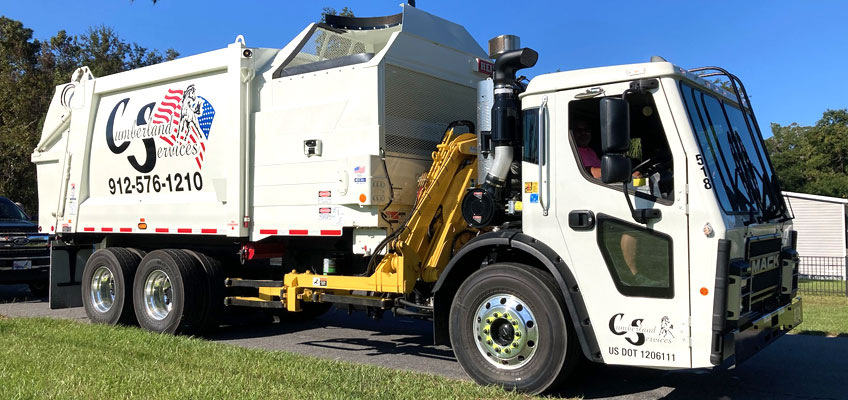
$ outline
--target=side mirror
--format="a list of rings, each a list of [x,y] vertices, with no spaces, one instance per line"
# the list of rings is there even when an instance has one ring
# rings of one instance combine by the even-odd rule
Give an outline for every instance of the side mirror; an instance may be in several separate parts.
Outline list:
[[[630,144],[629,119],[629,106],[626,100],[618,98],[603,98],[600,102],[601,135],[602,153],[625,153],[629,150]]]
[[[601,178],[603,183],[625,183],[630,181],[631,177],[631,162],[629,158],[622,154],[603,154],[601,161]]]

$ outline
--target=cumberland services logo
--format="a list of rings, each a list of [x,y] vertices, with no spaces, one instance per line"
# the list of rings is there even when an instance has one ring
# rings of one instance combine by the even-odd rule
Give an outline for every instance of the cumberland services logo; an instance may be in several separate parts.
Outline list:
[[[194,84],[182,89],[168,89],[162,100],[144,105],[138,110],[135,120],[122,129],[116,127],[116,118],[124,116],[130,98],[123,99],[114,106],[108,119],[106,129],[106,141],[111,153],[122,154],[133,141],[141,141],[145,148],[145,155],[142,161],[134,155],[127,156],[128,161],[134,169],[142,173],[148,173],[153,170],[158,158],[185,157],[193,157],[199,169],[202,169],[208,139],[215,113],[214,108],[210,102],[197,94]]]

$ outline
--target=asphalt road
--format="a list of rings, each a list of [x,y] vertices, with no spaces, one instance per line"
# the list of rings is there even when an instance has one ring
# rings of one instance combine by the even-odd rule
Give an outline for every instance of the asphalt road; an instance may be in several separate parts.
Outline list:
[[[586,399],[793,399],[848,399],[848,339],[788,334],[734,370],[720,372],[705,370],[683,371],[667,371],[595,365],[584,365],[559,395],[565,397],[582,396]],[[412,370],[459,379],[468,379],[447,347],[432,345],[431,325],[425,322],[387,316],[380,320],[372,320],[362,313],[349,314],[339,310],[333,310],[318,319],[306,322],[284,323],[276,322],[260,314],[241,314],[207,339],[247,347],[290,351],[324,358],[387,366],[392,368]],[[25,285],[0,285],[0,315],[19,317],[43,316],[87,321],[83,309],[50,310],[45,299],[32,298]]]

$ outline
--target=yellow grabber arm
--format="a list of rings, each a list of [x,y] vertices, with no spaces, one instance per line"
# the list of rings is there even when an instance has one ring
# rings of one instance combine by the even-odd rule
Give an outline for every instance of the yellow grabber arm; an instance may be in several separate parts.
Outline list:
[[[410,294],[418,278],[426,282],[435,282],[447,263],[456,237],[468,228],[461,215],[462,197],[476,175],[476,135],[469,133],[456,135],[451,127],[433,154],[433,163],[426,177],[426,181],[406,224],[401,227],[396,239],[388,245],[387,252],[370,276],[315,275],[309,272],[303,273],[292,272],[284,276],[285,307],[290,311],[300,311],[300,301],[313,301],[318,293],[337,293],[347,291],[362,291],[382,293]]]

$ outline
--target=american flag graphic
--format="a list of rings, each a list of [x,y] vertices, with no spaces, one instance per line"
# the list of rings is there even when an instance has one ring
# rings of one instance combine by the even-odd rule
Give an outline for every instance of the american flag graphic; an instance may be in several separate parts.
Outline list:
[[[199,144],[200,148],[195,160],[201,170],[206,148],[205,143],[208,138],[215,112],[211,104],[204,97],[196,96],[194,85],[190,85],[184,90],[168,89],[167,93],[154,111],[152,123],[157,125],[166,124],[169,128],[159,138],[170,146],[189,144]]]

